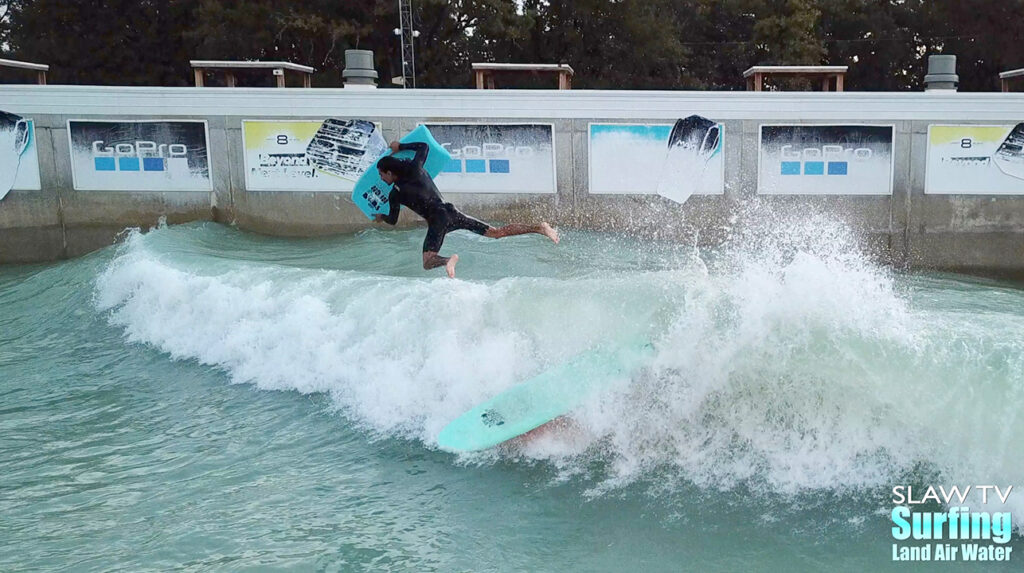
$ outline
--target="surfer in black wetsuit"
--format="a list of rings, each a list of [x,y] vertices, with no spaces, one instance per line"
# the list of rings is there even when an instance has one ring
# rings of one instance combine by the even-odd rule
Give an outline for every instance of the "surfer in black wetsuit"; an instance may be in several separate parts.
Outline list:
[[[454,254],[449,257],[440,257],[439,252],[446,234],[454,230],[463,229],[491,238],[499,238],[530,233],[543,234],[557,244],[558,232],[545,222],[535,225],[516,224],[494,227],[461,213],[450,203],[444,202],[430,175],[422,168],[430,148],[422,142],[403,144],[391,142],[392,153],[407,150],[415,150],[415,157],[410,160],[402,160],[389,155],[378,160],[377,165],[382,181],[395,186],[389,197],[390,213],[386,216],[377,213],[374,221],[393,225],[397,223],[401,205],[405,205],[428,222],[428,230],[423,245],[423,265],[426,270],[445,265],[448,276],[454,278],[458,255]]]

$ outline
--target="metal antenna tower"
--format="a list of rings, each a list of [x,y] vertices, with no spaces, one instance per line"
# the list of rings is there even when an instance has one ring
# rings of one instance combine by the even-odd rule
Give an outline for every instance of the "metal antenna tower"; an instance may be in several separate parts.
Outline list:
[[[396,35],[400,35],[402,48],[402,67],[403,87],[410,87],[415,88],[415,61],[414,38],[419,37],[419,32],[414,29],[412,5],[412,0],[399,0],[400,29],[395,29]]]

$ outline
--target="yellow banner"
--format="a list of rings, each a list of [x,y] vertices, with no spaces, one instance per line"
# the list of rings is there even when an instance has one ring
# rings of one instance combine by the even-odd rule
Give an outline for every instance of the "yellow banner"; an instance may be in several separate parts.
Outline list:
[[[945,145],[967,139],[977,144],[993,143],[998,144],[1002,142],[1013,126],[979,126],[957,125],[932,125],[930,129],[930,135],[929,144],[934,145]]]

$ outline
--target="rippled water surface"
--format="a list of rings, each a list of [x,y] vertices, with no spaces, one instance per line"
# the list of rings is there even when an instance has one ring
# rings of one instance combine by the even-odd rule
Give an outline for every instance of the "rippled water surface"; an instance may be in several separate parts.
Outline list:
[[[1016,559],[977,570],[1021,570],[1024,493],[1024,292],[1017,285],[949,275],[898,275],[869,261],[841,227],[825,221],[737,237],[714,252],[611,235],[567,231],[558,247],[534,235],[495,241],[456,232],[445,245],[462,256],[456,281],[419,269],[421,230],[377,230],[325,240],[273,240],[208,223],[129,234],[121,244],[76,260],[0,270],[0,570],[482,570],[693,571],[916,570],[891,560],[890,487],[900,484],[1012,484]],[[657,349],[646,366],[574,413],[571,433],[550,432],[519,447],[462,457],[438,450],[435,438],[447,422],[482,400],[596,345],[614,346],[642,337]]]

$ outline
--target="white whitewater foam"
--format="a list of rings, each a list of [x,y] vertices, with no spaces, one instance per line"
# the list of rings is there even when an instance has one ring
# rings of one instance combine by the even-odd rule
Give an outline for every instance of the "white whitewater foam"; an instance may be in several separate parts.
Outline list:
[[[919,464],[929,465],[948,484],[1020,484],[1024,479],[1021,408],[1024,404],[1024,296],[1010,292],[991,294],[989,311],[978,311],[973,299],[939,288],[910,291],[890,272],[868,261],[844,228],[825,217],[808,215],[798,223],[767,214],[760,216],[762,228],[740,227],[730,245],[709,259],[709,273],[680,270],[629,272],[564,279],[511,277],[488,284],[436,278],[413,279],[219,260],[216,265],[150,248],[151,235],[132,235],[97,282],[96,304],[132,341],[151,345],[175,357],[221,368],[232,380],[271,390],[329,393],[347,418],[378,435],[417,439],[432,447],[442,426],[469,407],[596,344],[643,335],[651,336],[658,351],[650,366],[614,392],[592,399],[574,417],[576,427],[569,439],[545,435],[509,455],[548,459],[569,472],[580,471],[597,455],[609,464],[605,488],[629,483],[655,472],[714,490],[744,485],[780,493],[888,486]]]

